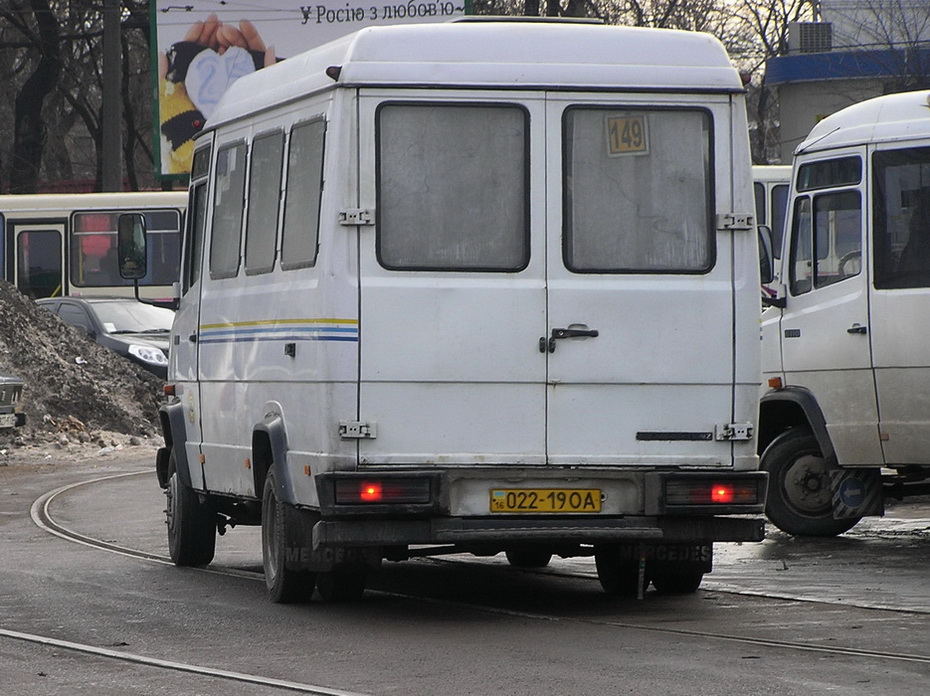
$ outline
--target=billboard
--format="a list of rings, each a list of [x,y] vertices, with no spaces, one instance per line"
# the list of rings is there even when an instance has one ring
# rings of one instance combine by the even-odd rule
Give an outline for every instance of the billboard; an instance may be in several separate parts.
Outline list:
[[[188,0],[182,4],[165,0],[151,0],[152,25],[155,32],[154,50],[157,81],[156,130],[155,139],[159,162],[158,171],[162,177],[186,177],[190,169],[194,135],[201,130],[228,86],[242,76],[367,26],[385,24],[443,21],[466,14],[467,0],[389,0],[381,5],[371,0],[320,0],[302,5],[295,0],[265,0],[261,3],[237,3],[226,0]]]

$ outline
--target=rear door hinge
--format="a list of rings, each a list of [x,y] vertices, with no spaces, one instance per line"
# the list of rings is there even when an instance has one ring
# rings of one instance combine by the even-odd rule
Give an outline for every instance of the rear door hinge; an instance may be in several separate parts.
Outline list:
[[[746,422],[744,423],[730,423],[716,426],[715,431],[715,438],[719,441],[745,441],[753,439],[754,427],[752,423]]]
[[[370,226],[374,224],[374,212],[370,209],[344,209],[339,212],[339,224],[343,226]]]
[[[373,439],[377,437],[377,424],[373,422],[353,421],[340,421],[339,426],[339,434],[342,439]]]
[[[754,216],[751,214],[727,213],[717,214],[717,229],[734,231],[743,230],[750,230],[754,225]]]

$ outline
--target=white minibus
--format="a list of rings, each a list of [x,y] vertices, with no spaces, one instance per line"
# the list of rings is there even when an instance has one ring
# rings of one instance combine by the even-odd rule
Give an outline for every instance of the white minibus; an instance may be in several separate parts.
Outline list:
[[[766,475],[758,471],[755,434],[760,378],[758,323],[760,279],[743,86],[720,42],[706,34],[577,23],[487,20],[368,28],[240,79],[230,88],[195,144],[179,301],[170,360],[171,397],[160,412],[165,441],[157,460],[158,479],[168,494],[168,546],[177,565],[209,564],[215,552],[217,524],[261,524],[265,580],[274,601],[295,601],[317,590],[324,600],[358,597],[379,564],[435,553],[505,554],[517,566],[545,566],[553,556],[593,556],[605,591],[636,596],[651,582],[660,592],[694,592],[712,565],[713,542],[762,540]],[[144,236],[139,220],[129,221],[126,244]]]
[[[767,514],[780,529],[794,534],[830,536],[849,530],[862,516],[883,514],[885,499],[930,493],[930,348],[922,321],[930,314],[930,91],[919,91],[878,97],[843,109],[818,123],[795,152],[789,210],[777,291],[763,314],[763,369],[768,383],[762,398],[759,441],[763,468],[771,474]]]

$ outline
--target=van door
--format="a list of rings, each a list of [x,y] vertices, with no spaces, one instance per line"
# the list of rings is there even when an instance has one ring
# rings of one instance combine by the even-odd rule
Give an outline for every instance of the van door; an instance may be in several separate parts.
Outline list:
[[[15,243],[14,276],[17,289],[26,296],[35,299],[47,297],[60,297],[67,294],[64,271],[64,239],[66,232],[66,222],[55,222],[35,223],[10,223],[11,231]]]
[[[530,125],[545,119],[542,95],[457,92],[451,97],[393,90],[389,93],[368,92],[360,102],[360,172],[376,172],[376,177],[361,176],[360,198],[364,206],[376,205],[376,229],[360,226],[360,375],[359,420],[377,428],[377,437],[360,441],[360,464],[544,464],[546,383],[545,194],[543,131],[533,137]]]
[[[896,145],[894,149],[879,149],[872,155],[873,207],[872,241],[874,261],[871,331],[882,445],[886,464],[927,464],[930,460],[927,443],[930,426],[930,404],[926,396],[930,391],[930,345],[919,325],[924,317],[930,316],[930,148]]]
[[[785,375],[788,383],[809,389],[815,396],[827,420],[827,427],[839,461],[845,465],[873,464],[883,461],[877,428],[878,416],[871,361],[868,289],[868,272],[862,269],[863,213],[868,187],[863,171],[862,152],[851,150],[817,161],[803,162],[799,164],[791,218],[791,238],[788,244],[785,277],[788,295],[780,326]]]
[[[715,439],[715,427],[731,421],[734,405],[734,285],[731,235],[749,232],[716,232],[715,210],[732,211],[729,99],[725,95],[699,107],[683,98],[630,97],[592,100],[590,95],[550,95],[548,106],[548,324],[549,351],[547,448],[551,464],[699,464],[703,466],[732,466],[731,443]],[[715,186],[714,161],[723,173]]]

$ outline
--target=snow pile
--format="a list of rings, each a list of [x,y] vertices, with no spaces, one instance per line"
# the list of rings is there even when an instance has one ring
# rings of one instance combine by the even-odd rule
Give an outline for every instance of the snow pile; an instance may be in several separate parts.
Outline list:
[[[23,379],[25,386],[20,408],[27,416],[27,426],[0,432],[0,440],[25,442],[58,438],[64,442],[69,438],[85,442],[105,440],[98,431],[138,437],[150,437],[156,434],[157,410],[162,398],[162,381],[126,359],[98,345],[84,333],[66,324],[51,312],[40,307],[7,282],[0,280],[0,372],[11,373]]]

